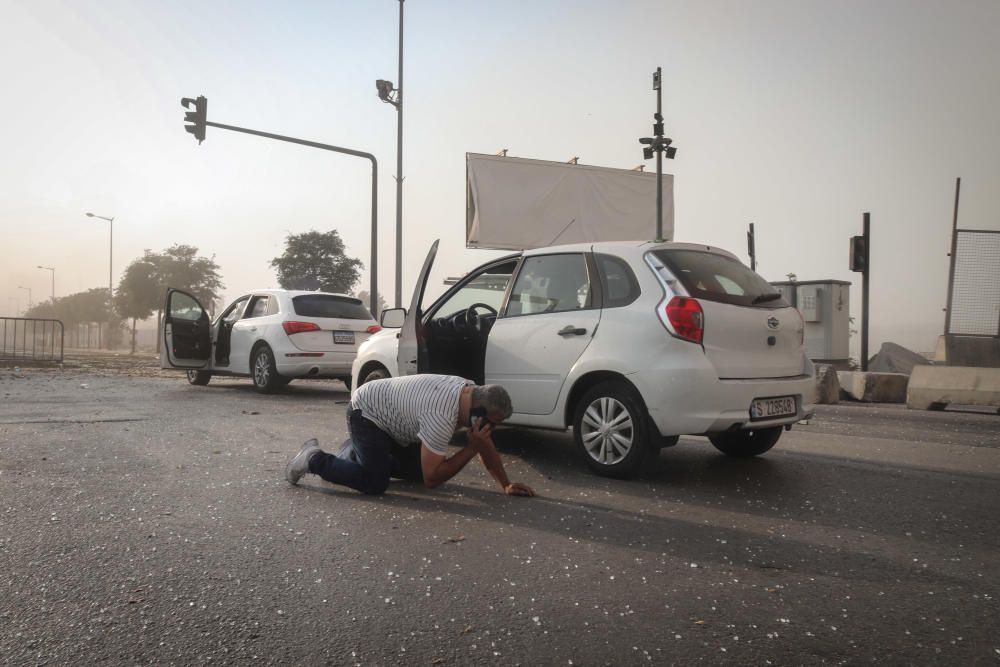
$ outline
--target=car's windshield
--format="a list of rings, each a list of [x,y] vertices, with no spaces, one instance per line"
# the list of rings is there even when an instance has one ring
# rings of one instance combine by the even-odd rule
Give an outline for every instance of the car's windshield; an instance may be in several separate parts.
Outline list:
[[[322,294],[310,294],[297,296],[292,298],[293,307],[297,315],[308,317],[366,320],[373,318],[370,313],[360,300],[350,297]]]
[[[434,312],[434,318],[448,317],[458,312],[466,310],[472,305],[477,303],[486,304],[495,310],[499,310],[512,273],[516,265],[516,259],[502,264],[494,266],[477,275],[455,292],[448,296]]]
[[[692,297],[736,305],[775,309],[789,307],[788,303],[777,290],[761,277],[733,258],[717,253],[686,249],[663,249],[653,251],[654,255],[663,262],[680,281]]]

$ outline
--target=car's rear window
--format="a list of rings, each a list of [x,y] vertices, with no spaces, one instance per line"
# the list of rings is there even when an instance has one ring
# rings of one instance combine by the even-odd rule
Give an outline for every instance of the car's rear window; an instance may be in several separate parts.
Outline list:
[[[654,255],[663,262],[680,281],[692,297],[743,306],[766,308],[782,308],[790,305],[772,285],[735,259],[715,253],[684,249],[663,249],[653,251]]]
[[[332,318],[366,320],[372,318],[370,313],[360,300],[354,298],[330,295],[317,294],[315,295],[301,295],[292,298],[293,307],[297,315],[308,317]]]

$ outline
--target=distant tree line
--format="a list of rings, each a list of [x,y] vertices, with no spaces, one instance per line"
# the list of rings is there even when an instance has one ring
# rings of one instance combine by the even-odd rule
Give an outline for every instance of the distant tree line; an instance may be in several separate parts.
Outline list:
[[[197,247],[177,243],[158,254],[147,249],[142,256],[132,261],[124,271],[111,303],[107,288],[96,288],[41,303],[30,309],[25,316],[61,320],[67,332],[71,333],[69,345],[79,344],[79,334],[73,335],[83,325],[97,324],[101,326],[110,322],[111,343],[119,343],[124,320],[131,320],[131,351],[135,353],[135,334],[137,321],[146,319],[154,313],[161,317],[166,287],[174,287],[189,292],[205,304],[214,304],[223,285],[215,259],[198,256]]]
[[[98,325],[100,333],[111,336],[111,344],[120,344],[123,330],[131,329],[131,352],[136,350],[136,323],[156,314],[159,329],[166,288],[171,287],[190,292],[213,313],[223,287],[218,265],[213,258],[200,257],[196,246],[176,244],[160,252],[147,251],[127,265],[111,300],[107,288],[96,288],[37,304],[26,313],[27,317],[61,320],[70,336],[69,345],[80,345],[79,331],[85,324],[88,335],[92,325]],[[282,288],[294,290],[318,290],[350,294],[364,265],[361,261],[346,255],[345,246],[337,230],[325,232],[310,231],[286,236],[284,254],[269,261]],[[386,307],[380,293],[374,315]],[[362,290],[357,296],[368,305],[368,293]],[[110,323],[110,331],[102,328]]]

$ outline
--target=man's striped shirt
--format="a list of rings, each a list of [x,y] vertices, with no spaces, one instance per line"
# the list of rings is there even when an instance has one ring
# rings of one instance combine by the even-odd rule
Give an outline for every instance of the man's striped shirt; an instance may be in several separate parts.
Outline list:
[[[459,400],[462,389],[475,383],[460,377],[422,374],[371,381],[359,387],[352,397],[350,408],[361,410],[363,417],[371,421],[400,444],[406,446],[422,442],[434,453],[444,455],[457,427]]]

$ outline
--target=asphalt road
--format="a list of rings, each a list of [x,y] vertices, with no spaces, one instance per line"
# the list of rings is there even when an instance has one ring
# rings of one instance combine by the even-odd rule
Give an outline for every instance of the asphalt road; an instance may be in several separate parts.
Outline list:
[[[0,370],[0,661],[6,664],[155,663],[418,664],[756,664],[996,664],[1000,658],[1000,416],[909,412],[898,407],[845,405],[823,408],[811,423],[786,434],[770,454],[751,461],[728,460],[701,438],[684,438],[637,482],[593,477],[574,453],[568,435],[512,430],[497,435],[511,478],[531,484],[540,495],[532,499],[505,497],[476,463],[438,491],[395,482],[385,497],[365,497],[308,476],[298,488],[283,481],[283,465],[307,437],[338,445],[345,437],[343,386],[335,382],[293,383],[285,395],[258,396],[247,381],[214,382],[206,388],[190,387],[182,379],[28,370],[22,379]]]

